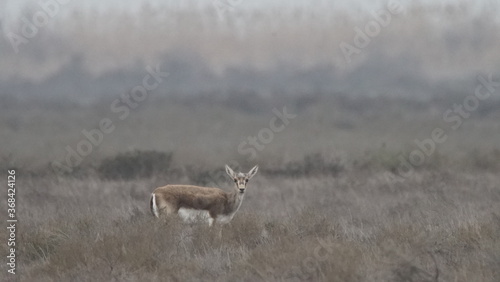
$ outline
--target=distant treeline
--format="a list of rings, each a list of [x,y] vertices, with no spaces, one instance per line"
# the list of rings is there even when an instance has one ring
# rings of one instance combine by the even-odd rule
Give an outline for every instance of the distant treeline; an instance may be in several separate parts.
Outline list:
[[[498,74],[500,62],[500,27],[496,11],[498,5],[490,3],[478,12],[468,4],[444,7],[412,1],[411,4],[388,5],[370,12],[354,15],[350,12],[335,10],[323,5],[311,5],[309,9],[241,10],[236,6],[221,15],[214,8],[186,4],[181,7],[172,4],[153,8],[146,4],[138,12],[74,10],[69,3],[50,15],[39,4],[27,5],[18,18],[12,18],[2,23],[3,36],[0,40],[0,95],[48,97],[69,97],[76,101],[87,101],[99,97],[112,97],[131,90],[142,82],[149,66],[169,73],[169,77],[153,91],[159,95],[231,96],[237,94],[268,96],[280,94],[335,93],[369,96],[401,96],[421,99],[449,93],[468,94],[475,88],[477,74]],[[34,15],[48,14],[46,24]]]

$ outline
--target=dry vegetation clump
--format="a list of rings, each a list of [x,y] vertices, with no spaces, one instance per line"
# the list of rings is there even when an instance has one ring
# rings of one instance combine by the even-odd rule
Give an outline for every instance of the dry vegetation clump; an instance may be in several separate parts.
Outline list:
[[[186,176],[190,182],[194,183],[198,183],[198,185],[206,186],[215,185],[220,182],[224,183],[227,179],[227,175],[222,170],[214,168],[208,168],[199,166],[188,165],[184,167],[183,171]]]
[[[468,165],[473,168],[477,168],[482,170],[486,170],[494,172],[498,171],[500,167],[500,150],[496,149],[491,150],[487,151],[483,150],[477,150],[477,149],[468,153]]]
[[[340,159],[327,159],[319,153],[312,153],[304,156],[302,160],[296,161],[291,161],[284,164],[281,167],[268,169],[267,172],[272,175],[278,175],[288,177],[317,176],[328,175],[335,176],[342,172],[345,168]]]
[[[113,157],[109,157],[103,160],[96,169],[101,178],[108,179],[128,179],[145,178],[150,177],[154,174],[163,174],[168,173],[171,166],[172,157],[172,153],[159,152],[153,151],[143,151],[135,150],[135,151],[119,154]]]

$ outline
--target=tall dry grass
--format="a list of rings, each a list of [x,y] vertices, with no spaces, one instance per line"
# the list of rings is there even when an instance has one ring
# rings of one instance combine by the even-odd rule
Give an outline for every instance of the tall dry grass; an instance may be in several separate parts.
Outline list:
[[[495,281],[499,278],[498,265],[500,261],[500,210],[497,204],[500,196],[498,174],[481,171],[471,172],[449,171],[444,167],[437,170],[422,170],[405,182],[389,185],[383,176],[383,171],[349,170],[334,176],[325,175],[290,177],[269,175],[265,169],[251,182],[241,209],[230,224],[211,228],[205,225],[185,224],[174,217],[162,221],[154,218],[149,212],[148,199],[153,187],[174,182],[190,182],[186,179],[168,179],[163,176],[125,180],[104,180],[94,176],[78,179],[70,177],[30,177],[19,171],[18,210],[19,222],[18,237],[19,281],[204,281],[208,280],[225,281],[431,281]],[[6,272],[2,271],[3,279],[7,279]]]

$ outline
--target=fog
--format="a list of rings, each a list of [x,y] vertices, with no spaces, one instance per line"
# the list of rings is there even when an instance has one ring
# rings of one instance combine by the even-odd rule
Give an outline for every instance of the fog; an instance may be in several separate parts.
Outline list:
[[[417,99],[428,99],[442,94],[462,95],[473,91],[478,73],[489,74],[498,73],[500,60],[500,25],[498,19],[498,4],[485,1],[482,5],[463,2],[457,4],[399,1],[379,2],[379,6],[354,3],[349,10],[342,1],[332,5],[322,0],[307,6],[297,0],[294,5],[248,5],[242,1],[218,1],[205,5],[186,2],[179,4],[172,2],[146,1],[130,6],[97,5],[92,2],[82,4],[48,1],[46,6],[28,1],[23,5],[7,1],[2,27],[4,36],[0,41],[0,95],[23,97],[62,97],[77,101],[89,101],[103,97],[112,97],[128,90],[139,82],[146,72],[146,66],[158,67],[171,77],[156,90],[158,95],[175,96],[197,95],[224,96],[250,92],[261,96],[317,94],[335,95],[402,96]]]

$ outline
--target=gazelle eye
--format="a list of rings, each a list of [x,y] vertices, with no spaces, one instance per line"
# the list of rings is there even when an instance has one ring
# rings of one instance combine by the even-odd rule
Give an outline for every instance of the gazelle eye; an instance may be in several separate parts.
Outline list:
[[[247,179],[245,179],[246,184],[249,180]]]
[[[234,179],[234,182],[237,183],[239,181],[236,179]]]

